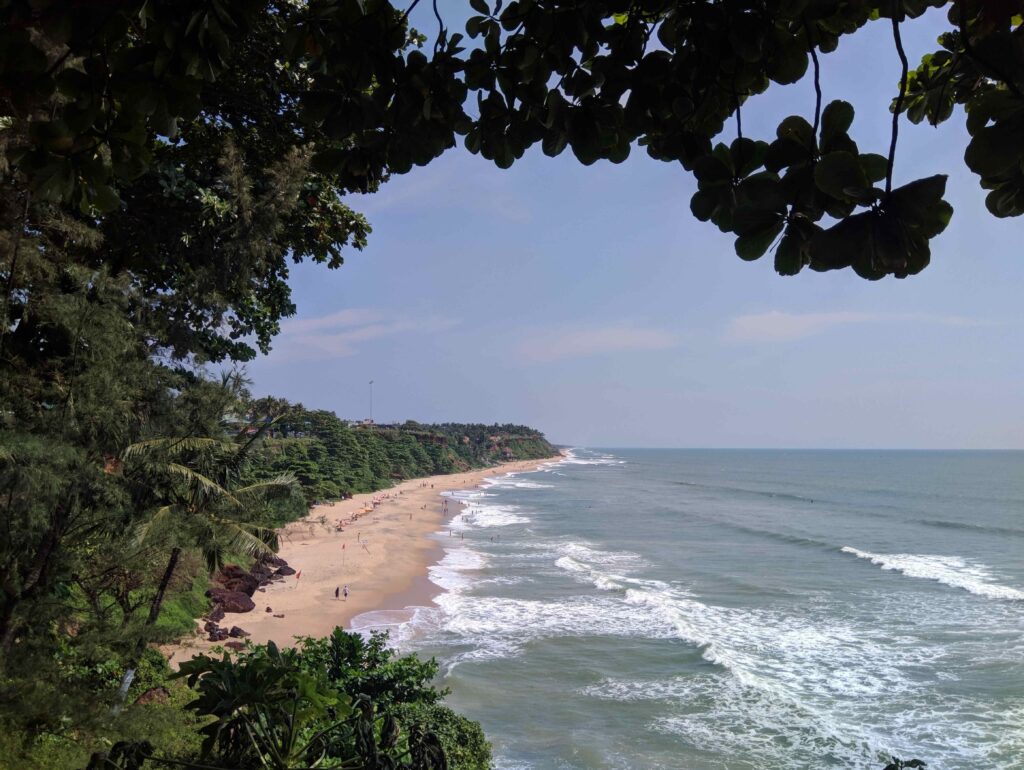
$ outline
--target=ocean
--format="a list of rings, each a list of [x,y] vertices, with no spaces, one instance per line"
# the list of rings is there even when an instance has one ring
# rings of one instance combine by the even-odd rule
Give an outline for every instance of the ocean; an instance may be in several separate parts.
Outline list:
[[[387,628],[397,649],[438,658],[451,707],[481,722],[494,747],[497,768],[671,768],[737,770],[788,768],[882,768],[889,756],[924,759],[931,770],[1024,769],[1024,452],[577,450],[535,472],[492,478],[484,488],[451,493],[467,507],[452,506],[451,530],[437,534],[446,554],[429,576],[441,591],[433,608],[413,608],[396,624],[387,612],[364,615],[355,626]]]

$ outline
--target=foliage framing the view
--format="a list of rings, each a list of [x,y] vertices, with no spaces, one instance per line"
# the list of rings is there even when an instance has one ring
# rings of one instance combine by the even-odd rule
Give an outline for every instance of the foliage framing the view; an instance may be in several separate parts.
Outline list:
[[[409,49],[408,11],[381,0],[117,2],[98,13],[88,4],[10,0],[2,5],[0,80],[4,89],[4,178],[25,184],[9,215],[28,219],[34,202],[67,202],[159,244],[160,259],[194,260],[226,252],[233,233],[263,226],[272,241],[269,253],[240,255],[251,265],[232,286],[222,274],[208,287],[257,297],[212,314],[265,346],[280,314],[289,312],[283,255],[340,263],[340,246],[364,243],[367,223],[337,201],[337,193],[372,190],[388,176],[435,159],[462,135],[467,148],[506,168],[536,143],[550,156],[569,148],[581,162],[622,161],[638,143],[655,159],[679,163],[696,176],[699,187],[691,206],[695,215],[736,236],[737,254],[756,260],[774,244],[776,267],[783,274],[850,267],[863,277],[907,276],[928,265],[931,241],[951,218],[942,176],[895,184],[898,119],[940,123],[962,106],[971,138],[964,158],[988,191],[987,206],[998,217],[1024,212],[1024,67],[1021,2],[968,0],[726,0],[722,2],[474,0],[464,35],[451,33],[435,4],[438,28],[427,50]],[[868,23],[888,24],[903,68],[892,72],[892,143],[880,153],[863,153],[848,135],[854,109],[842,99],[823,104],[819,58]],[[812,76],[818,98],[807,114],[787,117],[768,142],[742,135],[742,108],[751,95]],[[947,8],[950,25],[937,50],[911,71],[901,43],[900,27],[932,8]],[[308,164],[292,185],[275,185],[271,175],[233,186],[212,176],[224,154],[234,153],[243,167],[256,161]],[[153,271],[153,250],[138,249],[117,258],[166,293],[205,288],[203,276]],[[201,213],[207,230],[149,234],[145,228],[154,199]],[[167,308],[171,328],[183,321]]]

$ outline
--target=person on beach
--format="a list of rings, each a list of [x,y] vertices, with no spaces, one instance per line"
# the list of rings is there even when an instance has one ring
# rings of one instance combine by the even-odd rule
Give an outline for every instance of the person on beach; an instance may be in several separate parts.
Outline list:
[[[343,595],[346,602],[349,595],[349,588],[347,584],[346,584],[343,589]]]
[[[340,588],[338,587],[337,586],[334,593],[336,601],[339,598]]]

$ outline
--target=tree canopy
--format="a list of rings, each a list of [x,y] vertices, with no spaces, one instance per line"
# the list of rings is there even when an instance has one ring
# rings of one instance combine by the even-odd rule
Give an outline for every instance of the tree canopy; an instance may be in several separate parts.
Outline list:
[[[728,0],[684,3],[661,0],[473,0],[464,32],[451,31],[434,3],[437,25],[430,40],[408,28],[409,11],[382,0],[192,0],[175,4],[122,0],[95,7],[67,1],[9,0],[0,5],[0,102],[3,108],[3,218],[12,231],[38,229],[45,205],[67,206],[105,233],[108,247],[89,259],[131,276],[145,292],[154,336],[178,355],[199,350],[212,357],[252,355],[248,337],[265,350],[280,318],[293,312],[287,286],[287,256],[340,265],[344,246],[362,247],[370,226],[341,200],[438,157],[458,141],[504,169],[537,143],[548,156],[569,150],[583,163],[624,160],[635,147],[693,173],[699,188],[690,205],[695,216],[735,235],[738,256],[756,260],[773,247],[779,273],[851,268],[865,278],[916,274],[929,263],[931,240],[943,230],[953,212],[944,197],[945,176],[903,181],[894,172],[900,119],[938,123],[963,114],[970,136],[964,160],[978,176],[994,216],[1018,216],[1024,211],[1024,39],[1021,2],[968,0]],[[869,23],[887,24],[903,66],[891,76],[891,147],[865,152],[848,136],[855,112],[846,100],[825,101],[819,81],[820,57]],[[756,93],[812,77],[818,98],[806,114],[783,119],[772,138],[743,135],[743,105]],[[899,30],[930,8],[947,8],[950,28],[914,70],[906,59]],[[9,294],[20,282],[8,269]]]

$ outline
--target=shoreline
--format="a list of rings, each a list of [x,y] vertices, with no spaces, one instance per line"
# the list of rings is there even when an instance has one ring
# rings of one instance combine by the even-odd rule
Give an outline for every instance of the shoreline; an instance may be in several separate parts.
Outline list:
[[[559,454],[548,458],[516,461],[470,471],[406,480],[390,488],[312,507],[306,516],[279,530],[280,547],[278,553],[297,573],[260,589],[251,596],[257,607],[250,612],[226,614],[221,627],[237,626],[249,633],[248,640],[260,645],[272,640],[280,646],[293,646],[296,636],[326,637],[337,625],[351,630],[352,619],[367,613],[401,612],[412,606],[431,606],[441,589],[429,581],[429,568],[443,558],[445,549],[435,536],[445,522],[443,493],[478,487],[488,478],[509,473],[532,471],[563,456]],[[225,643],[208,641],[202,631],[202,619],[196,619],[198,634],[161,647],[172,666]],[[347,585],[351,593],[347,599],[335,599],[334,591]],[[449,507],[449,518],[456,513]]]

